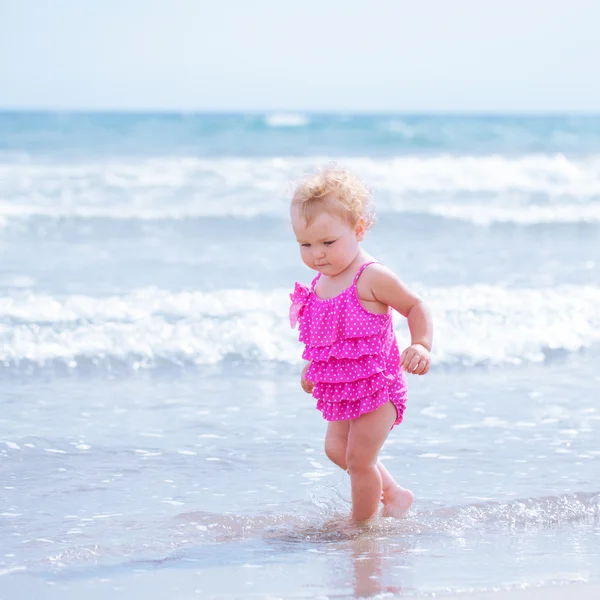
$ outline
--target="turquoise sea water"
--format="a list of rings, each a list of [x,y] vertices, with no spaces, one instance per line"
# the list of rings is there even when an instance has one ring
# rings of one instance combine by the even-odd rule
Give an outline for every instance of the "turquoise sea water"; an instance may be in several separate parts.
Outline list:
[[[267,114],[237,115],[0,113],[0,549],[0,598],[166,598],[348,598],[381,594],[400,597],[599,580],[600,432],[600,118],[592,116],[447,116]],[[382,521],[367,529],[347,527],[349,483],[322,455],[324,423],[299,385],[300,348],[287,322],[288,294],[295,280],[309,281],[287,221],[290,181],[331,159],[358,172],[373,190],[380,220],[364,245],[424,296],[433,309],[436,326],[434,366],[428,377],[410,380],[411,393],[404,424],[393,432],[383,451],[389,469],[417,495],[416,507],[405,521]],[[401,345],[408,339],[405,324],[396,320]]]

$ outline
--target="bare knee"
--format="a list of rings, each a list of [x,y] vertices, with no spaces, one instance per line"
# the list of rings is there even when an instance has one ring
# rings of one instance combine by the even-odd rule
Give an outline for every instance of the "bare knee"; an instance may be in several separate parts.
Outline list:
[[[346,445],[345,441],[339,438],[326,438],[325,443],[325,453],[330,460],[344,470],[347,470],[346,459]]]
[[[358,473],[370,470],[376,466],[377,458],[373,460],[363,452],[361,452],[357,449],[348,447],[345,458],[346,460],[347,469],[350,474],[354,473]]]

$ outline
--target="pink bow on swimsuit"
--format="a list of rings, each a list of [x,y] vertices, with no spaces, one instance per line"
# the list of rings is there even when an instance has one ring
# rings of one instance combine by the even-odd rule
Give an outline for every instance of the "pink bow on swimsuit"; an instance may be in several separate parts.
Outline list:
[[[292,302],[289,312],[290,325],[294,330],[302,313],[310,293],[308,287],[302,283],[296,282],[294,292],[289,295]]]

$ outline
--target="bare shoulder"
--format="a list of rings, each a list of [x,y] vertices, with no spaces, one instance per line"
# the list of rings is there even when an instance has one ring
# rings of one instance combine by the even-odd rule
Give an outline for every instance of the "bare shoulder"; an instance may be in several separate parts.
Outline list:
[[[382,283],[391,282],[399,282],[400,278],[389,268],[379,263],[374,263],[367,266],[362,273],[361,278],[367,286],[372,287]]]
[[[357,285],[357,289],[360,298],[369,301],[373,301],[377,302],[377,298],[376,291],[385,285],[395,281],[400,281],[390,269],[379,263],[373,263],[365,267],[358,280]]]
[[[372,264],[367,267],[360,279],[364,278],[363,287],[364,293],[369,295],[373,300],[383,305],[390,306],[400,313],[406,316],[413,306],[421,302],[421,300],[391,269],[380,264]]]

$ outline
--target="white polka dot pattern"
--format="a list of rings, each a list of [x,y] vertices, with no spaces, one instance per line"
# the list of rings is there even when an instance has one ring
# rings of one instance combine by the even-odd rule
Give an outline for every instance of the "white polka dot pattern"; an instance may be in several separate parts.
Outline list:
[[[291,294],[293,311],[299,323],[299,340],[305,344],[303,358],[312,362],[305,376],[315,384],[313,394],[317,401],[317,407],[328,421],[353,419],[378,408],[389,401],[395,405],[398,415],[395,425],[402,421],[407,395],[407,389],[404,374],[400,367],[400,356],[393,328],[391,309],[387,314],[377,314],[367,311],[360,303],[356,288],[356,283],[361,273],[370,263],[366,263],[358,271],[351,286],[339,295],[329,299],[320,299],[313,290],[321,274],[313,280],[310,289],[297,283],[295,293]]]

